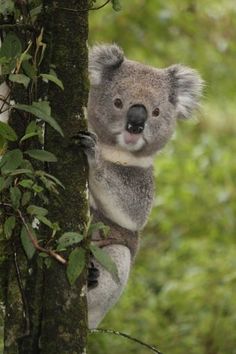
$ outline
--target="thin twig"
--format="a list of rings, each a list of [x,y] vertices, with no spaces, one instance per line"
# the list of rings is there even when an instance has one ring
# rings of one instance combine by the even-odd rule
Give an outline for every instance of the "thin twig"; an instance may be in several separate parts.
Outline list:
[[[9,88],[9,91],[6,97],[5,97],[1,95],[0,96],[0,101],[1,101],[3,102],[0,108],[0,113],[3,113],[2,110],[4,106],[4,105],[8,105],[9,107],[11,106],[9,102],[8,101],[8,100],[10,97],[11,90]],[[9,109],[8,107],[7,110]]]
[[[125,333],[118,331],[114,331],[114,330],[98,328],[99,329],[92,329],[88,331],[91,333],[102,333],[111,334],[119,336],[124,337],[141,345],[149,349],[158,354],[162,354],[156,347],[143,342],[140,340],[136,338],[130,336]]]
[[[106,6],[111,0],[107,0],[105,3],[97,7],[93,7],[88,10],[98,10]]]
[[[54,258],[59,262],[65,265],[67,264],[67,263],[66,259],[61,256],[57,253],[49,249],[47,249],[39,245],[37,240],[34,237],[23,215],[20,209],[17,209],[17,212],[21,220],[27,231],[29,237],[33,245],[38,251],[46,253],[50,256]],[[6,206],[12,208],[11,204],[7,203],[1,203],[0,201],[0,205]]]
[[[98,10],[106,6],[111,0],[107,0],[105,3],[97,7],[93,7],[85,9],[72,9],[70,8],[58,7],[57,6],[54,8],[59,9],[64,11],[75,12],[73,13],[86,12],[92,10]]]
[[[22,222],[26,229],[30,239],[33,245],[38,251],[46,253],[50,256],[54,258],[59,262],[65,265],[67,262],[64,258],[57,253],[49,249],[47,249],[39,245],[37,240],[34,238],[32,233],[22,213],[18,208],[17,210],[18,214]]]

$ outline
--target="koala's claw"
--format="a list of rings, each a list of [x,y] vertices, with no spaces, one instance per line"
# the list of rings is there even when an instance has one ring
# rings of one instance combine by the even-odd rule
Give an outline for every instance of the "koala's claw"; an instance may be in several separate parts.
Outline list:
[[[72,138],[74,141],[74,143],[82,147],[85,153],[89,155],[93,155],[95,153],[95,149],[97,142],[97,138],[96,134],[89,131],[80,131],[79,133],[72,137]]]
[[[88,275],[87,282],[89,291],[90,290],[98,286],[98,279],[100,274],[99,269],[95,267],[93,262],[91,262],[88,268]]]
[[[97,141],[97,135],[95,133],[88,131],[79,131],[79,132],[71,138],[74,139],[74,141],[80,141],[82,139],[89,139],[93,140],[96,145]]]

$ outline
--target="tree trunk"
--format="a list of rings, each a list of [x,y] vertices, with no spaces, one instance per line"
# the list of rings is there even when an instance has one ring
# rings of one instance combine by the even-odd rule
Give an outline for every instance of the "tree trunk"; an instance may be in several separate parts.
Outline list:
[[[59,222],[61,229],[61,233],[68,231],[82,232],[88,220],[87,181],[87,163],[82,153],[72,144],[71,137],[87,127],[84,115],[84,108],[87,104],[88,87],[87,70],[87,47],[86,43],[88,34],[88,0],[62,0],[57,2],[50,0],[44,0],[44,11],[41,18],[44,29],[43,41],[47,41],[46,63],[56,65],[57,74],[64,84],[64,92],[55,85],[50,85],[48,93],[52,109],[52,116],[56,118],[64,133],[64,139],[48,127],[45,134],[45,148],[57,156],[58,162],[50,167],[49,172],[59,179],[65,187],[58,198],[50,200],[49,212],[52,220]],[[14,264],[14,256],[10,260],[10,269],[4,268],[8,273],[8,280],[6,291],[5,341],[4,354],[64,354],[85,353],[86,349],[87,335],[86,270],[81,275],[74,285],[70,286],[66,276],[66,267],[53,260],[50,269],[42,269],[38,266],[37,259],[28,263],[20,247],[16,245],[17,268]],[[19,287],[18,269],[22,274],[23,297]],[[14,127],[17,131],[17,122]],[[78,10],[72,12],[68,9]]]
[[[60,194],[60,202],[53,200],[51,206],[51,213],[55,220],[60,220],[60,225],[63,231],[81,231],[86,224],[88,212],[86,189],[86,170],[83,155],[76,149],[71,148],[71,137],[85,128],[84,109],[87,103],[88,86],[87,77],[87,14],[84,10],[88,8],[87,0],[79,1],[70,1],[66,0],[58,2],[58,6],[65,8],[79,9],[83,11],[77,13],[53,7],[53,1],[47,0],[44,4],[48,6],[45,26],[45,30],[50,32],[52,49],[52,63],[56,65],[58,75],[65,87],[64,93],[54,86],[49,93],[49,97],[52,104],[52,112],[61,126],[65,135],[65,140],[52,129],[48,129],[46,136],[46,149],[55,153],[58,158],[58,163],[52,166],[50,172],[57,177],[67,188]],[[44,305],[41,336],[42,354],[67,353],[83,353],[86,342],[87,325],[86,296],[84,287],[86,272],[79,278],[75,285],[71,287],[67,280],[64,267],[58,263],[54,262],[45,274]]]

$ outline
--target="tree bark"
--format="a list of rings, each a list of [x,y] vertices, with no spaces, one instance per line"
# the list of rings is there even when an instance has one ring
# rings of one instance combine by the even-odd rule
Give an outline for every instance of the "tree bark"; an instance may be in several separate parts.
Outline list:
[[[68,231],[78,231],[82,232],[88,220],[87,181],[87,165],[85,157],[71,142],[71,137],[81,130],[86,129],[86,121],[84,115],[84,108],[87,104],[88,89],[87,66],[88,6],[88,0],[63,0],[56,2],[52,0],[44,0],[44,10],[41,19],[44,30],[44,39],[47,43],[47,50],[45,56],[47,64],[55,64],[57,74],[64,84],[64,92],[54,85],[50,85],[48,93],[52,109],[52,115],[58,122],[64,131],[64,139],[53,130],[47,127],[45,135],[45,149],[54,153],[58,157],[58,162],[49,166],[49,172],[59,179],[65,187],[57,199],[51,199],[49,209],[50,219],[59,222],[61,229],[61,233]],[[17,263],[22,275],[22,283],[24,296],[27,303],[27,314],[25,314],[24,300],[19,289],[19,281],[14,263],[14,255],[8,259],[7,265],[10,264],[10,268],[4,267],[8,274],[8,282],[6,288],[6,305],[4,354],[75,354],[86,353],[87,332],[86,269],[81,275],[74,285],[70,286],[66,276],[66,267],[53,260],[50,269],[40,269],[36,259],[28,263],[21,249],[20,245],[16,245]],[[17,123],[13,126],[17,130]]]
[[[60,195],[60,201],[52,199],[50,212],[55,220],[60,220],[60,225],[63,231],[81,231],[86,224],[88,213],[86,186],[87,171],[84,158],[80,151],[72,147],[71,137],[86,127],[84,117],[84,108],[87,103],[88,86],[87,75],[87,48],[86,44],[88,32],[87,11],[88,5],[87,0],[79,1],[70,1],[66,0],[58,2],[58,8],[53,7],[54,1],[48,0],[45,3],[47,14],[45,18],[45,26],[46,34],[50,34],[52,59],[52,63],[56,65],[58,75],[65,87],[64,93],[54,86],[49,92],[49,97],[52,104],[52,110],[53,114],[61,126],[65,135],[64,139],[51,129],[47,129],[46,140],[46,149],[56,154],[58,158],[58,163],[51,166],[50,173],[59,178],[66,188]],[[87,318],[85,284],[86,272],[80,277],[74,286],[69,286],[64,267],[54,261],[52,265],[45,273],[44,306],[43,312],[41,338],[41,354],[72,353],[85,353],[87,329]],[[73,12],[62,8],[69,8],[83,10],[80,12]]]

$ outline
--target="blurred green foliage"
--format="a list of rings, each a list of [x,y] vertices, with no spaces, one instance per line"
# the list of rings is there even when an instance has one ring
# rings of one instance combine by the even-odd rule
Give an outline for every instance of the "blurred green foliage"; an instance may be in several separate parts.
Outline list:
[[[102,323],[102,327],[120,330],[149,343],[155,344],[166,354],[236,354],[236,246],[236,159],[236,105],[235,101],[236,87],[236,44],[235,40],[236,26],[236,4],[234,0],[197,0],[193,1],[187,0],[140,0],[126,1],[122,0],[122,12],[115,13],[109,6],[90,14],[90,45],[96,42],[116,42],[123,48],[127,57],[159,67],[164,67],[178,62],[194,67],[199,70],[206,82],[202,108],[192,121],[180,121],[175,136],[165,149],[157,156],[155,165],[156,187],[156,196],[152,213],[148,224],[142,234],[142,244],[126,290],[118,304],[112,309]],[[89,354],[118,354],[129,353],[142,354],[149,353],[146,349],[124,339],[105,334],[95,334],[90,337]]]

